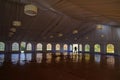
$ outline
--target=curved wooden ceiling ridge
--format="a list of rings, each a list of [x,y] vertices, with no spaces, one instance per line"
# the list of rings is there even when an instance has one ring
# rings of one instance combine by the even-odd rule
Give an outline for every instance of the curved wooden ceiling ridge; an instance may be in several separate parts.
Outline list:
[[[119,27],[120,23],[120,1],[118,0],[90,0],[92,1],[86,0],[1,0],[0,3],[0,7],[1,11],[0,16],[0,40],[21,40],[40,41],[59,41],[67,39],[69,39],[73,40],[74,39],[70,37],[72,36],[72,37],[76,36],[71,33],[75,30],[78,30],[79,37],[85,35],[93,30],[95,30],[96,26],[94,25],[99,24],[118,25]],[[27,4],[33,4],[37,6],[38,8],[38,13],[36,16],[32,17],[28,16],[24,14],[24,5],[26,5]],[[9,30],[15,26],[12,26],[12,21],[16,20],[18,18],[22,23],[22,25],[21,26],[16,28],[16,32],[14,32],[14,35],[10,38],[8,37],[8,33],[11,31]],[[62,37],[58,37],[58,33],[59,35],[60,33],[64,35]],[[55,37],[51,38],[50,37],[51,35]],[[16,7],[16,6],[18,6],[17,10]]]

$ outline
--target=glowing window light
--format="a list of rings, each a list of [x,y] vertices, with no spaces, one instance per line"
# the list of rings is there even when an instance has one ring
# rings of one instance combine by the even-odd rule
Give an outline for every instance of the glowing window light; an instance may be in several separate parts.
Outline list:
[[[101,52],[101,49],[99,44],[95,44],[94,47],[94,52]]]
[[[32,51],[32,45],[33,44],[29,43],[28,42],[26,50],[28,51]]]
[[[79,47],[79,51],[82,51],[82,44],[80,44]]]
[[[4,42],[0,42],[0,51],[5,51],[5,43]]]
[[[36,46],[36,50],[38,51],[42,51],[42,46],[44,46],[40,43],[39,42]]]
[[[24,53],[26,46],[26,42],[22,42],[21,41],[20,46],[21,53]]]
[[[24,12],[26,15],[33,16],[37,15],[37,11],[38,11],[36,6],[31,4],[27,4],[29,5],[25,5],[24,10]]]
[[[52,46],[49,42],[49,44],[47,44],[47,49],[48,51],[52,50]]]
[[[19,44],[17,42],[13,42],[15,43],[12,43],[12,51],[19,51]]]
[[[66,44],[64,44],[63,47],[64,50],[68,50],[68,45]]]
[[[60,44],[56,44],[56,50],[60,50]]]
[[[114,53],[114,45],[112,44],[107,44],[107,48],[106,46],[107,50],[107,53]]]
[[[85,50],[86,52],[90,52],[90,45],[88,44],[85,45]]]
[[[21,53],[24,53],[24,51],[21,51]]]

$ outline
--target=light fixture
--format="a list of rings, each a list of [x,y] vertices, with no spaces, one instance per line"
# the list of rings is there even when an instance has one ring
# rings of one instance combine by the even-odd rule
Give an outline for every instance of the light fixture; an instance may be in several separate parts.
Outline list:
[[[20,21],[21,14],[21,10],[19,4],[18,4],[14,7],[16,7],[16,12],[15,19],[12,23],[12,24],[14,27],[18,27],[21,26],[21,19]],[[20,1],[21,0],[19,0],[19,1]]]
[[[24,12],[26,15],[33,16],[37,15],[38,10],[36,6],[31,4],[28,4],[24,6]]]
[[[9,32],[8,36],[11,37],[12,37],[14,33],[13,32]]]
[[[105,35],[101,35],[102,39],[104,36]]]
[[[16,32],[16,28],[10,28],[11,33],[12,32]]]
[[[74,30],[73,33],[73,34],[77,34],[78,32],[78,30]]]
[[[51,35],[50,38],[53,38],[55,36]]]
[[[85,38],[88,39],[88,37]]]
[[[102,30],[103,29],[103,25],[98,24],[96,28],[98,30]]]
[[[21,21],[16,21],[18,20],[14,21],[13,21],[12,25],[16,27],[22,26],[21,25]]]
[[[64,35],[60,33],[59,32],[58,36],[61,37]]]

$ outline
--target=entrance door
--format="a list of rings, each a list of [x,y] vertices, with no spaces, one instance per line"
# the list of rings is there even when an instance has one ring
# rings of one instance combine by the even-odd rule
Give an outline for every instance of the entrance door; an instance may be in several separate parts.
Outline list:
[[[73,44],[73,51],[74,53],[78,53],[78,44]]]

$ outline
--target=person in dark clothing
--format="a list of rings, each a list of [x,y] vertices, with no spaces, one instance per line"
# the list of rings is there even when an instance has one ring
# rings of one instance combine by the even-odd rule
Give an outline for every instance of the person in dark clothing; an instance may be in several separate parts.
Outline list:
[[[74,52],[77,52],[77,47],[75,45],[74,50]]]

